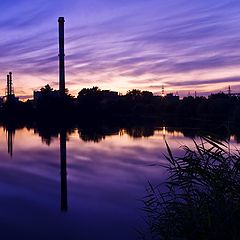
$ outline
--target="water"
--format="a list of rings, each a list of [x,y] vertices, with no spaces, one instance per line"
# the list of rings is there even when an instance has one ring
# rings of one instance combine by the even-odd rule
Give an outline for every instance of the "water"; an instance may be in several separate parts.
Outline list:
[[[109,131],[105,129],[101,134],[87,131],[83,129],[74,129],[69,133],[64,132],[52,134],[47,134],[38,130],[24,128],[16,130],[0,128],[0,214],[1,238],[6,240],[11,239],[70,239],[77,240],[84,239],[125,240],[136,239],[136,230],[141,226],[143,213],[141,199],[146,194],[145,190],[148,180],[155,184],[160,183],[166,176],[164,169],[156,164],[167,163],[162,154],[166,152],[164,139],[166,139],[175,154],[179,154],[179,146],[183,144],[192,145],[192,140],[184,135],[179,131],[169,131],[165,128],[143,129],[120,129]],[[60,134],[61,139],[62,161],[60,151]],[[66,142],[66,159],[64,158],[65,144]],[[232,142],[236,142],[232,136]]]

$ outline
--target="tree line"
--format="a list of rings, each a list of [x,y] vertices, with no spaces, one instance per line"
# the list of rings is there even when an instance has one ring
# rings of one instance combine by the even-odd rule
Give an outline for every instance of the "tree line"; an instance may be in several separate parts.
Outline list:
[[[226,120],[238,122],[240,119],[240,98],[237,96],[233,96],[222,93],[212,94],[207,97],[200,96],[196,97],[188,96],[181,99],[171,95],[165,97],[159,96],[154,96],[152,92],[148,91],[142,91],[137,89],[129,90],[125,95],[121,95],[116,92],[112,92],[107,90],[102,90],[98,87],[84,88],[79,92],[76,98],[70,95],[67,89],[64,97],[60,97],[57,91],[55,91],[48,85],[41,89],[38,98],[34,100],[29,100],[25,102],[19,101],[7,101],[0,107],[0,118],[10,117],[17,118],[40,118],[48,120],[51,118],[66,119],[70,120],[89,119],[116,118],[168,118],[191,119],[214,120]]]

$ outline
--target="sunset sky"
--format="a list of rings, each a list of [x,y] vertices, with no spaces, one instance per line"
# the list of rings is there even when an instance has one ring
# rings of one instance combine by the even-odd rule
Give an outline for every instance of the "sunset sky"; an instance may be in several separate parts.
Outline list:
[[[109,89],[125,93],[130,89],[136,88],[144,90],[149,90],[157,94],[161,92],[161,85],[165,86],[166,92],[178,92],[181,96],[196,92],[205,95],[213,92],[226,91],[230,84],[233,92],[240,92],[240,1],[212,0],[100,0],[0,0],[0,7],[1,11],[0,18],[0,96],[4,95],[6,75],[9,71],[13,72],[15,92],[19,96],[31,98],[32,92],[49,83],[54,88],[58,89],[58,25],[57,20],[59,16],[64,16],[66,21],[65,28],[66,45],[65,49],[66,57],[66,86],[74,96],[83,87],[98,86],[102,89]]]

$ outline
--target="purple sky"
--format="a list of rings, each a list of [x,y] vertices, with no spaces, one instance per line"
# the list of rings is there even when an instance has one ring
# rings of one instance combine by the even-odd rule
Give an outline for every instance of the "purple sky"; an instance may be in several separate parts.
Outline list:
[[[66,20],[66,62],[67,86],[74,95],[83,87],[98,86],[103,89],[110,89],[124,93],[129,89],[137,88],[159,93],[164,83],[166,92],[177,92],[181,95],[196,91],[202,94],[213,92],[224,91],[231,85],[233,91],[240,91],[240,1],[214,0],[120,0],[116,1],[110,0],[20,0],[1,0],[0,31],[0,95],[4,95],[6,74],[12,70],[14,74],[14,85],[16,94],[23,96],[31,96],[33,91],[49,83],[53,88],[58,88],[58,37],[57,20],[59,16],[64,16]]]

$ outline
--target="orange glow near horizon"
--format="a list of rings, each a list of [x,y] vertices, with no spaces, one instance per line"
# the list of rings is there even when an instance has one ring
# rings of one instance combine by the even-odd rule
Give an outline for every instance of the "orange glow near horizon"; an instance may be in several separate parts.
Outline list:
[[[67,71],[66,86],[72,95],[77,96],[78,92],[83,88],[90,88],[97,85],[101,89],[109,89],[124,94],[129,90],[134,89],[146,90],[151,91],[157,95],[161,95],[162,89],[162,84],[164,84],[165,94],[173,92],[174,93],[178,92],[181,97],[191,92],[197,91],[198,95],[206,95],[212,92],[227,91],[228,86],[230,85],[234,92],[239,90],[239,84],[234,82],[221,82],[210,84],[205,84],[203,81],[198,84],[190,86],[194,79],[203,79],[206,81],[210,81],[215,79],[230,78],[238,74],[238,68],[229,68],[227,69],[219,69],[206,72],[202,71],[196,71],[186,74],[179,74],[165,75],[165,79],[160,80],[152,74],[146,74],[143,76],[138,77],[126,76],[121,76],[116,73],[106,74],[99,74],[101,75],[84,73],[76,75]],[[58,75],[56,74],[49,75],[47,74],[40,77],[36,75],[30,75],[18,73],[13,73],[13,83],[16,96],[20,96],[21,99],[31,99],[34,91],[38,90],[47,84],[50,84],[54,89],[58,89]],[[1,91],[0,95],[3,96],[5,93],[6,83],[2,79],[0,86]],[[151,85],[143,79],[157,79],[151,82]],[[76,80],[76,79],[90,79],[87,81]],[[108,81],[105,80],[108,76]],[[181,85],[182,81],[185,83]]]

